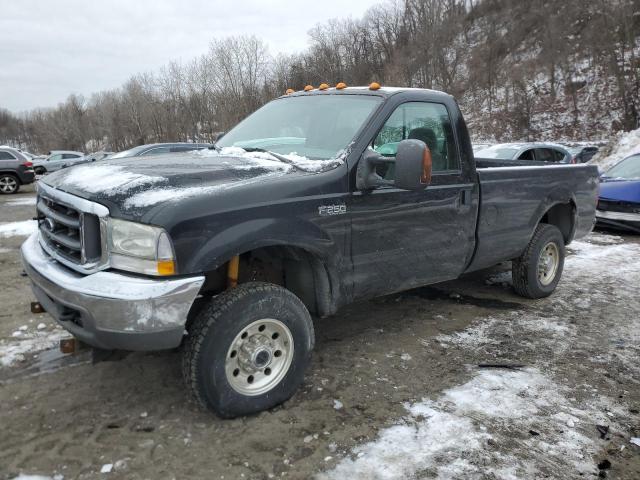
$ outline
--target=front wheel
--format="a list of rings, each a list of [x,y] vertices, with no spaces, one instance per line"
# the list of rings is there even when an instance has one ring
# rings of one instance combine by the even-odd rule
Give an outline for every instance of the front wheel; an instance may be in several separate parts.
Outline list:
[[[231,418],[264,410],[279,404],[290,398],[302,383],[314,344],[314,329],[309,312],[299,298],[289,291],[274,284],[254,282],[240,285],[217,296],[197,315],[189,329],[189,333],[184,345],[182,366],[185,383],[199,403],[222,417]]]
[[[545,224],[539,224],[527,247],[520,257],[512,262],[512,276],[514,289],[521,296],[534,299],[546,297],[553,293],[561,277],[564,265],[565,251],[564,239],[559,229],[553,225]]]

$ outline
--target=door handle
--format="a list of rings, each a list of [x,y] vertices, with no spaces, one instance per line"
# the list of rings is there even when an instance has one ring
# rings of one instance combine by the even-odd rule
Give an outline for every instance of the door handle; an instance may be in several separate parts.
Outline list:
[[[462,189],[460,192],[460,204],[463,205],[470,205],[471,203],[471,189]]]

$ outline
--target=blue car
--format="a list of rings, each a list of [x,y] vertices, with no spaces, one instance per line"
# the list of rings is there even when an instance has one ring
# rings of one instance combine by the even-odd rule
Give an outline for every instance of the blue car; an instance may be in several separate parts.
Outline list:
[[[622,160],[603,174],[600,179],[600,191],[596,215],[597,224],[604,227],[640,233],[640,151]]]

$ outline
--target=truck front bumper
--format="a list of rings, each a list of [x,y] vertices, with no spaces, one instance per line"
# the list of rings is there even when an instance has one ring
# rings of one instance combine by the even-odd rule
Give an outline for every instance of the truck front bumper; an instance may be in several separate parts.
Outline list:
[[[59,324],[83,342],[98,348],[141,351],[168,349],[176,347],[181,343],[188,313],[204,281],[204,276],[170,279],[153,279],[112,272],[99,272],[89,275],[82,275],[65,267],[50,257],[39,245],[37,231],[25,241],[21,248],[22,259],[25,270],[31,281],[34,294],[41,305]]]

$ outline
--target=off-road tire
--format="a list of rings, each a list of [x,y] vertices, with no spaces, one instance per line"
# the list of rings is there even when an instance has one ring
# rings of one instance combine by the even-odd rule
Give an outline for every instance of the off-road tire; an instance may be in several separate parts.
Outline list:
[[[189,391],[200,404],[224,418],[231,418],[261,411],[275,406],[289,399],[303,382],[304,374],[310,362],[315,341],[313,325],[309,312],[301,300],[288,290],[275,284],[251,282],[226,291],[211,299],[196,316],[188,328],[188,334],[183,344],[182,361],[183,378]],[[244,328],[261,319],[277,319],[289,328],[293,341],[293,358],[283,378],[267,392],[257,395],[244,395],[236,391],[227,380],[225,364],[231,344]]]
[[[539,224],[536,229],[528,245],[520,257],[512,261],[512,275],[513,287],[518,294],[524,297],[534,299],[542,298],[551,295],[556,288],[562,274],[565,256],[565,246],[563,237],[559,229],[553,225],[545,224]],[[557,248],[559,255],[557,267],[553,279],[546,285],[542,284],[539,278],[538,269],[538,264],[542,251],[549,243],[553,243]]]
[[[10,173],[0,173],[0,186],[4,188],[0,188],[0,194],[14,194],[18,192],[20,188],[20,181],[17,176]]]

